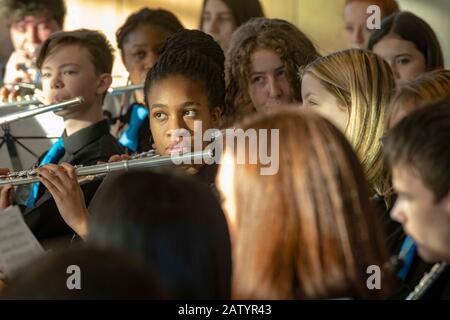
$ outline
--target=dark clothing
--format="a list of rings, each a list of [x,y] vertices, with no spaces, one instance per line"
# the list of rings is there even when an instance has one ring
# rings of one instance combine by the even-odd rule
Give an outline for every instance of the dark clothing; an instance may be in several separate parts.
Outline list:
[[[430,271],[434,264],[427,263],[420,258],[416,252],[412,264],[407,276],[404,281],[398,279],[394,293],[390,299],[402,300],[406,298],[410,292],[412,292],[426,273]],[[450,269],[448,266],[442,275],[438,278],[421,299],[422,300],[450,300]],[[402,243],[406,236],[402,229]],[[397,249],[397,253],[399,255],[401,242]]]
[[[221,198],[219,192],[216,187],[215,184],[215,179],[217,174],[218,168],[218,164],[213,164],[209,165],[204,165],[198,172],[195,176],[200,181],[207,184],[209,186],[210,190],[219,201],[220,201]]]
[[[372,197],[373,202],[378,210],[385,233],[385,239],[391,255],[394,256],[399,256],[401,247],[406,236],[401,225],[390,218],[390,211],[393,207],[387,208],[383,198],[379,196]],[[423,261],[416,253],[413,260],[412,264],[407,276],[403,282],[399,277],[394,285],[394,290],[390,299],[401,300],[405,299],[409,293],[413,291],[416,285],[418,285],[420,281],[426,272],[429,272],[433,265]],[[445,299],[445,300],[450,299],[450,271],[447,266],[447,269],[431,287],[423,297],[424,300],[432,299],[436,300]],[[395,203],[396,195],[393,195],[392,203]]]
[[[208,185],[211,191],[214,195],[220,202],[220,196],[218,191],[215,186],[215,178],[217,173],[218,167],[216,163],[211,165],[206,165],[202,166],[198,172],[194,176],[197,180],[204,184]],[[159,168],[153,168],[149,170],[152,170],[161,172],[165,172],[167,171],[169,175],[172,169],[173,171],[173,167],[167,167],[166,166]],[[75,234],[72,239],[72,245],[78,245],[83,241],[79,236]],[[101,187],[101,181],[97,181],[96,187]],[[109,179],[107,175],[105,179]],[[184,172],[181,174],[185,174]],[[88,183],[91,184],[93,183]]]
[[[65,153],[57,163],[67,162],[73,165],[81,165],[86,166],[95,164],[99,161],[107,161],[111,155],[123,153],[123,149],[116,140],[109,132],[108,122],[104,120],[79,131],[70,136],[63,135]],[[24,210],[24,217],[26,222],[38,240],[41,241],[53,238],[71,235],[73,232],[64,222],[50,193],[45,189],[38,197],[34,206]],[[100,182],[95,181],[82,186],[87,206],[88,205]],[[40,158],[38,164],[45,154],[45,152]]]

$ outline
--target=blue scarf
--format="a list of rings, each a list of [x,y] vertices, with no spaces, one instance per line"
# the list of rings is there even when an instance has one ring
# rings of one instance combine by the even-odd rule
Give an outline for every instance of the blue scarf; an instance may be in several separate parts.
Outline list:
[[[39,167],[49,163],[56,164],[61,158],[65,154],[64,143],[63,138],[59,138],[51,147],[39,163]],[[40,191],[43,187],[40,182],[37,182],[32,185],[31,191],[27,200],[26,201],[26,207],[30,207],[34,206]]]
[[[414,257],[416,253],[416,245],[413,239],[409,236],[407,236],[404,241],[402,245],[399,253],[400,257],[403,257],[403,265],[399,272],[398,271],[397,275],[400,279],[405,280],[411,268]]]
[[[143,105],[137,103],[133,103],[131,107],[132,109],[129,124],[127,130],[123,133],[119,139],[119,143],[130,150],[136,152],[138,148],[139,138],[139,130],[144,122],[148,119],[149,110]]]

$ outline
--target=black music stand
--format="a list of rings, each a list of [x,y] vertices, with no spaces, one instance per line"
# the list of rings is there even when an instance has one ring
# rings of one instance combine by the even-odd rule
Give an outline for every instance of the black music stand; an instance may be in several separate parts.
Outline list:
[[[10,124],[5,124],[0,126],[4,132],[4,136],[0,136],[0,149],[5,143],[7,148],[9,156],[11,160],[12,166],[13,171],[19,171],[23,170],[23,167],[17,151],[16,144],[20,146],[37,159],[40,157],[38,155],[18,140],[23,139],[56,139],[59,137],[35,136],[12,136],[10,128]]]

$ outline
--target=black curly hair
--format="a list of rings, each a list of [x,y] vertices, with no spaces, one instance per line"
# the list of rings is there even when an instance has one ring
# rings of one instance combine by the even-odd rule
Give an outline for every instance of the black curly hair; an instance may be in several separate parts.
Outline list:
[[[224,101],[225,97],[224,64],[225,58],[221,47],[216,43],[212,37],[198,30],[182,30],[171,36],[161,48],[159,60],[148,73],[146,77],[144,89],[145,95],[145,104],[149,107],[148,95],[152,85],[157,81],[165,78],[170,75],[182,75],[194,81],[198,81],[203,85],[208,96],[209,108],[220,107],[222,114],[225,110],[225,105]]]

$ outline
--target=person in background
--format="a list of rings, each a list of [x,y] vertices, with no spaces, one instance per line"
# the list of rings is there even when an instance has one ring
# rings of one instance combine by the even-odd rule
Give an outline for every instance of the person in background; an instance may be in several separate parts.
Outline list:
[[[244,1],[236,0],[204,0],[203,2],[199,29],[206,33],[211,35],[220,45],[224,52],[226,52],[229,46],[233,32],[240,26],[252,18],[257,17],[264,17],[264,12],[261,4],[259,0],[248,0]]]
[[[148,71],[151,69],[156,62],[160,54],[159,50],[169,36],[184,28],[176,16],[170,12],[162,9],[156,9],[144,8],[131,14],[120,28],[116,31],[116,39],[122,60],[129,74],[129,84],[134,85],[143,84]],[[148,117],[148,111],[144,104],[144,90],[135,90],[131,101],[122,101],[118,117],[114,122],[114,135],[118,137],[121,144],[131,153],[137,152],[140,153],[150,150],[152,146]]]
[[[431,103],[450,95],[450,74],[448,70],[440,69],[434,71],[422,74],[416,79],[399,87],[391,101],[386,123],[387,134],[406,116],[413,111],[427,106]],[[413,238],[400,229],[401,234],[400,241],[395,249],[396,257],[402,257],[403,261],[403,268],[399,270],[397,276],[399,280],[399,288],[393,295],[394,299],[405,297],[420,280],[424,273],[430,271],[432,265],[422,260],[416,253],[416,245]]]
[[[233,36],[231,44],[226,56],[225,68],[227,117],[227,122],[231,122],[253,112],[270,112],[285,104],[301,102],[300,82],[298,76],[298,68],[306,65],[315,60],[319,55],[310,39],[294,25],[286,21],[277,19],[255,18],[238,28]],[[233,117],[228,117],[229,112]]]
[[[393,76],[388,64],[375,54],[361,49],[351,49],[334,53],[318,59],[301,70],[301,92],[303,99],[303,107],[310,108],[324,116],[337,126],[347,137],[359,158],[370,186],[372,196],[377,195],[385,200],[388,205],[391,187],[388,172],[384,165],[382,154],[382,146],[380,142],[385,130],[385,118],[394,89],[395,84]]]
[[[450,262],[450,172],[449,168],[450,158],[450,97],[447,97],[418,109],[407,115],[389,131],[384,141],[384,151],[388,163],[392,171],[393,186],[398,198],[391,212],[392,218],[401,223],[407,236],[414,240],[414,250],[427,263]],[[442,269],[442,273],[429,290],[425,294],[421,299],[450,299],[450,271],[448,267]],[[412,292],[414,288],[420,281],[425,272],[430,272],[431,265],[416,276],[418,272],[413,270],[404,281],[408,292]],[[415,277],[415,281],[410,280]]]
[[[368,7],[372,5],[379,6],[381,18],[382,19],[394,13],[399,11],[399,6],[395,0],[346,0],[344,5],[343,16],[345,32],[346,47],[349,49],[354,48],[367,49],[369,39],[373,30],[368,29],[367,24],[367,20],[370,15],[367,11]]]
[[[217,198],[206,185],[184,173],[144,171],[140,170],[109,175],[102,183],[87,209],[82,201],[76,201],[83,196],[73,167],[63,171],[56,171],[56,175],[49,174],[49,171],[42,171],[42,180],[52,193],[58,203],[58,207],[62,217],[78,236],[85,240],[87,244],[102,248],[124,251],[143,260],[159,274],[162,282],[168,293],[173,299],[229,299],[231,283],[231,247],[226,220]]]
[[[87,166],[95,164],[99,161],[106,161],[115,154],[122,153],[123,149],[114,137],[110,134],[108,123],[103,117],[102,106],[105,95],[112,81],[111,73],[114,58],[112,46],[103,34],[97,31],[82,29],[72,31],[54,33],[44,43],[37,59],[37,65],[42,74],[42,80],[43,92],[47,101],[51,104],[75,98],[81,96],[84,100],[80,105],[56,112],[57,115],[63,118],[65,130],[62,136],[44,153],[40,157],[36,166],[53,165],[64,163]],[[24,206],[24,219],[38,240],[49,244],[54,240],[74,234],[61,218],[54,200],[42,183],[36,182],[32,186],[24,203],[18,203]],[[82,186],[87,205],[100,182],[95,181]],[[10,205],[3,198],[0,202],[5,206]],[[8,191],[0,194],[6,197],[9,196]]]
[[[196,151],[196,144],[192,139],[200,133],[201,138],[206,130],[218,128],[224,108],[225,87],[223,73],[224,54],[220,47],[211,36],[196,30],[181,30],[167,40],[161,50],[161,56],[147,75],[145,83],[145,101],[149,111],[150,128],[154,139],[156,150],[161,156],[181,154]],[[74,175],[75,169],[70,163],[50,163],[36,170],[41,176],[41,183],[46,186],[56,201],[58,210],[62,214],[68,210],[77,212],[84,208],[91,198],[85,200],[82,194],[76,192],[79,187]],[[202,162],[201,164],[193,164],[182,166],[181,170],[194,175],[198,180],[207,185],[214,191],[214,182],[217,169],[217,164],[210,164]],[[130,159],[128,155],[119,156],[120,152],[111,157],[110,161],[117,161],[123,159]],[[190,133],[191,140],[184,139],[179,134],[181,129]],[[200,146],[203,150],[210,142],[203,140]],[[201,128],[195,129],[195,123],[201,124]],[[90,186],[93,182],[83,186]],[[201,132],[194,132],[201,129]]]
[[[387,118],[387,128],[388,130],[392,128],[404,117],[409,113],[413,111],[429,104],[434,101],[450,95],[450,70],[442,69],[428,72],[421,75],[414,80],[400,87],[396,92],[392,99],[390,109]]]
[[[443,55],[440,44],[436,35],[432,28],[421,18],[410,12],[398,12],[386,18],[382,21],[381,28],[374,31],[369,40],[368,49],[374,52],[388,62],[393,72],[398,85],[413,80],[422,73],[431,71],[437,69],[444,68],[444,62]]]
[[[54,32],[62,30],[66,11],[64,0],[0,0],[0,13],[6,20],[14,50],[8,60],[5,67],[3,79],[3,86],[0,90],[0,97],[7,99],[11,95],[16,96],[21,93],[12,89],[10,85],[21,82],[30,83],[34,83],[39,82],[36,65],[36,60],[38,51],[43,42]]]
[[[123,252],[99,249],[92,247],[70,249],[70,250],[48,253],[34,261],[31,266],[22,270],[8,282],[8,286],[0,294],[0,298],[8,300],[89,300],[118,299],[122,300],[137,299],[165,299],[169,298],[160,279],[160,275],[152,270],[149,266],[144,266],[143,262],[137,258]],[[80,277],[79,282],[75,280],[76,272],[79,272]],[[74,289],[69,289],[68,284],[74,285]],[[69,269],[69,266],[75,266],[79,268]],[[79,290],[77,290],[76,284],[79,284]]]

